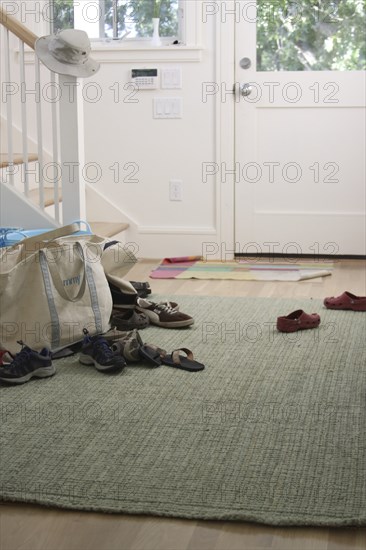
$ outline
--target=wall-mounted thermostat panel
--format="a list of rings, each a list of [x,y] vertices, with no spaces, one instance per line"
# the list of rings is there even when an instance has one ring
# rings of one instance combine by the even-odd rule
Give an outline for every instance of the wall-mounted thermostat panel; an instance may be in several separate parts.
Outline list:
[[[132,69],[131,74],[131,82],[135,84],[139,89],[158,89],[158,69]]]

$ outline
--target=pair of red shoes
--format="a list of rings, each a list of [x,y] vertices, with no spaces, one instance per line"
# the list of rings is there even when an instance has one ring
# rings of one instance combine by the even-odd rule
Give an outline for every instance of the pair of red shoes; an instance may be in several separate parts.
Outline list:
[[[306,329],[317,328],[320,323],[320,317],[317,313],[309,314],[306,313],[302,310],[296,310],[288,315],[277,318],[277,329],[282,332],[293,332]],[[359,311],[366,311],[366,297],[359,297],[347,291],[337,297],[329,297],[324,299],[324,304],[326,308],[331,309]]]

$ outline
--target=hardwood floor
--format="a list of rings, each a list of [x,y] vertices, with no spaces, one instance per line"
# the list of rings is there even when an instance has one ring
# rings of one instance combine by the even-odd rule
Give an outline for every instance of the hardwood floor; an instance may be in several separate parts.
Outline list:
[[[265,550],[366,550],[366,528],[333,529],[325,528],[278,528],[262,525],[229,522],[195,521],[151,517],[75,512],[28,505],[4,503],[0,507],[0,550]],[[194,294],[229,296],[290,297],[298,298],[305,297],[321,298],[339,294],[347,289],[358,295],[366,295],[366,262],[358,260],[346,261],[335,261],[333,276],[298,283],[173,280],[152,280],[148,278],[150,271],[159,261],[141,261],[127,274],[130,280],[149,281],[154,293],[163,294],[166,298],[187,294]]]

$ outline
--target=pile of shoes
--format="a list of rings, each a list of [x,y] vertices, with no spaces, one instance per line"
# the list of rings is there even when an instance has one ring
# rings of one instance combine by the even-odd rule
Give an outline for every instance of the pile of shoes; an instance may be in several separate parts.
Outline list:
[[[192,372],[203,370],[205,366],[194,359],[193,354],[189,349],[183,348],[178,349],[169,354],[165,350],[154,345],[144,343],[137,329],[130,331],[119,331],[113,329],[103,335],[91,336],[85,328],[84,331],[85,335],[79,357],[79,363],[86,365],[94,365],[97,370],[104,373],[118,373],[122,371],[127,364],[142,362],[149,364],[150,366],[157,367],[164,365]]]
[[[191,316],[180,311],[177,303],[169,301],[156,303],[145,298],[152,292],[149,283],[131,281],[130,284],[132,289],[129,293],[127,287],[122,290],[109,282],[113,301],[113,309],[111,319],[111,325],[121,331],[129,331],[135,329],[141,330],[145,328],[150,324],[165,328],[182,328],[190,326],[194,324],[194,320]]]
[[[128,364],[140,362],[146,363],[154,367],[165,365],[190,372],[197,372],[203,370],[205,366],[194,359],[193,353],[187,348],[178,349],[169,354],[165,350],[154,345],[144,343],[137,329],[130,331],[120,331],[112,329],[103,335],[90,336],[88,331],[84,328],[84,336],[79,355],[79,363],[88,366],[93,366],[100,372],[106,374],[119,374]],[[19,340],[22,347],[21,351],[13,357],[5,350],[1,350],[0,381],[9,385],[18,385],[27,382],[33,378],[47,378],[52,376],[57,372],[52,360],[52,354],[46,347],[39,352],[31,349]]]
[[[171,353],[167,353],[167,351],[153,344],[144,343],[137,329],[123,333],[118,333],[113,329],[103,336],[106,342],[112,343],[110,348],[116,357],[121,358],[128,363],[144,362],[154,367],[165,365],[187,371],[192,372],[202,371],[206,367],[194,359],[193,353],[188,348],[182,348],[175,350]]]
[[[195,321],[188,315],[180,312],[177,304],[173,302],[165,302],[155,303],[138,296],[136,291],[134,300],[122,314],[128,313],[131,317],[119,321],[117,317],[122,313],[116,313],[112,318],[115,322],[114,327],[105,334],[92,336],[84,328],[84,338],[80,348],[79,362],[84,365],[93,366],[102,373],[120,373],[128,364],[140,362],[144,362],[154,367],[159,367],[163,365],[191,372],[203,371],[205,365],[195,360],[191,351],[186,348],[177,349],[170,353],[156,345],[144,343],[137,328],[145,328],[149,323],[166,328],[174,328],[190,326]],[[52,355],[49,349],[45,348],[39,352],[31,349],[19,340],[22,350],[14,356],[5,349],[0,349],[0,381],[11,385],[22,384],[34,378],[47,378],[54,375],[56,371],[52,361]],[[300,309],[286,315],[277,318],[277,329],[281,332],[292,332],[320,327],[320,316],[316,313],[308,314]],[[357,312],[366,312],[366,297],[359,297],[346,290],[341,296],[325,298],[324,305],[327,309],[346,310]],[[139,326],[126,331],[121,329],[128,321],[136,322]]]

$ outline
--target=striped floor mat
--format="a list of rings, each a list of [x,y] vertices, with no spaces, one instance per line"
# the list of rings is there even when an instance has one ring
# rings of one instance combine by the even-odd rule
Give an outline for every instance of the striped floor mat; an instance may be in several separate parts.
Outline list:
[[[298,261],[291,259],[292,263],[286,262],[278,263],[274,261],[265,263],[262,260],[255,263],[240,259],[233,261],[204,261],[195,257],[183,257],[181,258],[165,258],[159,266],[150,273],[150,277],[156,279],[194,279],[239,280],[274,281],[298,281],[331,275],[333,267],[333,262],[315,261]]]

